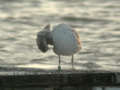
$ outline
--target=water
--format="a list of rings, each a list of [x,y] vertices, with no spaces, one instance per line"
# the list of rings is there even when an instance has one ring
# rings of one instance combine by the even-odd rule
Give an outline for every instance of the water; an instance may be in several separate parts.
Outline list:
[[[40,31],[43,26],[49,23],[53,25],[57,24],[58,23],[66,23],[71,25],[79,32],[82,43],[82,49],[77,55],[76,53],[75,60],[76,68],[81,69],[88,69],[88,68],[92,69],[119,70],[120,61],[119,63],[120,57],[120,29],[120,8],[120,1],[118,0],[108,0],[110,1],[102,0],[69,0],[69,4],[67,1],[61,0],[62,1],[56,0],[22,0],[1,0],[0,3],[0,58],[0,64],[3,65],[21,65],[30,64],[28,65],[34,64],[35,66],[40,64],[51,65],[50,67],[55,66],[55,68],[58,62],[58,58],[52,51],[52,47],[49,52],[45,54],[40,52],[37,48],[35,38],[36,40],[36,34]],[[70,61],[70,57],[63,57],[62,60],[63,65],[68,65],[69,67]]]
[[[69,0],[69,4],[67,1],[63,0],[60,1],[58,0],[7,0],[1,0],[0,3],[0,58],[0,64],[3,65],[22,65],[22,66],[26,65],[31,66],[31,64],[36,67],[43,68],[40,64],[44,65],[44,64],[50,68],[56,68],[57,66],[58,61],[58,57],[53,53],[52,48],[45,54],[40,52],[37,48],[35,38],[36,40],[36,35],[41,29],[44,26],[49,23],[53,25],[60,23],[66,23],[72,26],[79,32],[82,43],[82,50],[78,53],[75,56],[75,60],[76,68],[79,69],[97,69],[112,70],[114,71],[119,70],[120,60],[120,25],[120,1],[118,0],[78,0]],[[62,57],[63,68],[65,66],[69,67],[70,65],[70,58],[72,57]]]

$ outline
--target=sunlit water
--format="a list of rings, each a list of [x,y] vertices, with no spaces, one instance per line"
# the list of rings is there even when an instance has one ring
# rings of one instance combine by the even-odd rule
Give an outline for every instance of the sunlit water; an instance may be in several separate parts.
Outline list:
[[[75,67],[76,69],[103,70],[115,70],[113,71],[119,70],[120,62],[120,0],[69,0],[69,2],[64,0],[0,0],[0,65],[10,66],[14,65],[20,67],[40,68],[45,69],[50,69],[57,68],[58,60],[58,56],[54,54],[51,47],[49,51],[45,54],[39,51],[36,45],[36,34],[40,31],[42,27],[49,23],[53,25],[60,23],[66,23],[70,25],[76,29],[79,32],[82,43],[82,50],[78,53],[75,56]],[[70,68],[71,68],[71,60],[70,62],[71,57],[62,57],[62,65],[63,69]]]

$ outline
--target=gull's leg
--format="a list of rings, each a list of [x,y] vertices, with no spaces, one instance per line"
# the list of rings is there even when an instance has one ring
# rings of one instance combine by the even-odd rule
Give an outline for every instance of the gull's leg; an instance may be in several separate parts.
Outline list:
[[[74,68],[74,55],[72,55],[71,63],[72,65],[72,71]]]
[[[59,57],[59,62],[58,71],[61,71],[61,60],[60,55],[58,55]]]
[[[104,87],[102,87],[102,90],[106,90],[106,88]]]

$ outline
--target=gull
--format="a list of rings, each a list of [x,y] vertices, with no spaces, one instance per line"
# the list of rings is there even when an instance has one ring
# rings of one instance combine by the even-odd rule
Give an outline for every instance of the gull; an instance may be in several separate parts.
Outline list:
[[[49,45],[52,45],[53,47],[53,51],[57,54],[59,58],[59,62],[58,69],[60,72],[61,68],[61,55],[66,56],[72,56],[71,60],[72,68],[73,70],[74,68],[74,54],[78,52],[81,48],[81,43],[80,38],[78,32],[77,32],[70,26],[66,24],[59,24],[53,27],[53,28],[51,31],[50,24],[49,24],[45,26],[41,31],[37,33],[37,37],[36,42],[38,47],[41,51],[45,53],[46,52],[48,51],[49,47]]]

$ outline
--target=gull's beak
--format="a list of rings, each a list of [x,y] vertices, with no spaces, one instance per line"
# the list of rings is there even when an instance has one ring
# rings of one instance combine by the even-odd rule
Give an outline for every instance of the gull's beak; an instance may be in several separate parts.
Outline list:
[[[50,24],[48,24],[44,27],[45,31],[46,29],[49,30],[50,30]]]

